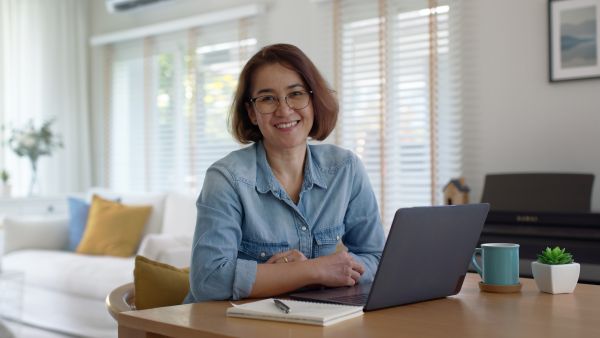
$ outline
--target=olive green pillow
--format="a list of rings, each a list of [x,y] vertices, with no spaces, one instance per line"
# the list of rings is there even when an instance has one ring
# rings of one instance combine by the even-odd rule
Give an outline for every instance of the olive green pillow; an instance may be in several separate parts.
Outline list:
[[[135,259],[134,278],[135,305],[138,310],[181,304],[185,297],[189,291],[189,268],[180,269],[167,264],[154,261],[142,256],[137,255]]]

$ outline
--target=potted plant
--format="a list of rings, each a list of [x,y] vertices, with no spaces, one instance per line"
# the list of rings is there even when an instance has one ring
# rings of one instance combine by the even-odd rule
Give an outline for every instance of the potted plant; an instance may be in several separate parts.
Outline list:
[[[9,183],[9,180],[10,176],[7,170],[3,168],[0,172],[0,179],[1,183],[0,188],[0,197],[10,197],[11,191],[11,187]]]
[[[538,254],[538,260],[532,263],[532,273],[538,288],[540,291],[553,294],[568,293],[572,293],[574,290],[578,281],[580,270],[580,265],[574,262],[572,256],[569,252],[565,252],[565,248],[555,247],[553,250],[548,247]]]
[[[51,156],[54,150],[63,147],[61,136],[53,132],[51,127],[54,122],[54,118],[44,122],[41,127],[37,128],[31,120],[27,126],[22,129],[13,129],[12,134],[8,140],[8,144],[11,150],[19,157],[25,157],[29,159],[31,167],[31,177],[28,196],[32,196],[39,193],[39,189],[37,177],[38,161],[41,156]]]

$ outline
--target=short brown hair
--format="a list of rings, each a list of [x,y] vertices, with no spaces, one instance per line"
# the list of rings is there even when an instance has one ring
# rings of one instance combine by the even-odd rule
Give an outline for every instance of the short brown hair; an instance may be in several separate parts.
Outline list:
[[[339,108],[338,103],[333,91],[328,87],[327,83],[314,64],[298,47],[288,44],[275,44],[264,47],[247,62],[240,74],[238,84],[228,118],[228,122],[231,134],[242,144],[260,141],[263,137],[257,125],[251,124],[246,107],[251,95],[250,90],[252,78],[257,69],[265,65],[278,63],[298,73],[313,94],[311,98],[314,112],[314,121],[309,136],[317,140],[324,140],[332,132],[337,122]]]

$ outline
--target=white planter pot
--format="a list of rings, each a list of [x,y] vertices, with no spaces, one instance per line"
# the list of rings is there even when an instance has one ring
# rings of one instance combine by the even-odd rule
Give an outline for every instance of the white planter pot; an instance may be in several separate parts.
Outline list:
[[[532,273],[537,286],[540,291],[553,294],[568,293],[572,293],[574,290],[577,284],[580,272],[580,267],[579,263],[575,263],[558,265],[549,265],[534,261],[532,264]]]

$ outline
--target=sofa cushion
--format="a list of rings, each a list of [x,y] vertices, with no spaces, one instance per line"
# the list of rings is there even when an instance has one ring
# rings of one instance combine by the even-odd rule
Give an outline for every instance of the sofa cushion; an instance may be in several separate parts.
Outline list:
[[[189,291],[189,268],[179,269],[167,264],[154,261],[142,256],[137,255],[135,259],[134,278],[135,300],[135,305],[137,310],[181,304],[183,300]]]
[[[104,198],[114,200],[120,200],[121,203],[132,206],[152,206],[152,211],[149,218],[145,224],[143,234],[156,233],[161,233],[164,215],[165,194],[161,193],[154,194],[148,193],[143,194],[137,193],[117,193],[107,189],[97,187],[89,190],[88,193],[91,201],[91,196],[98,195]]]
[[[7,217],[3,220],[4,231],[4,253],[25,249],[34,249],[62,250],[66,249],[68,242],[68,219],[64,216],[29,216],[17,218]]]
[[[75,251],[82,238],[86,225],[88,217],[90,205],[85,200],[78,198],[72,197],[68,197],[69,221],[69,236],[68,249],[71,251]]]
[[[109,256],[97,256],[81,255],[66,251],[44,250],[20,250],[6,254],[3,258],[3,269],[10,270],[19,270],[25,272],[25,285],[70,294],[103,301],[108,293],[118,286],[132,281],[133,275],[134,261],[132,257],[125,258]]]
[[[71,196],[67,198],[69,215],[69,237],[68,250],[75,251],[83,236],[87,223],[91,201],[86,201],[85,199]],[[120,199],[115,199],[114,202],[120,202]]]
[[[190,265],[191,254],[193,235],[152,234],[147,234],[142,240],[137,254],[143,256],[152,260],[157,261],[178,267],[185,267]]]
[[[82,239],[75,252],[86,254],[107,255],[125,257],[133,255],[139,243],[142,234],[143,228],[151,212],[151,206],[137,206],[133,207],[103,199],[94,195],[91,205],[88,220],[84,234]]]
[[[174,235],[178,235],[193,236],[195,228],[197,212],[195,203],[197,196],[173,192],[171,192],[166,196],[162,233]]]

